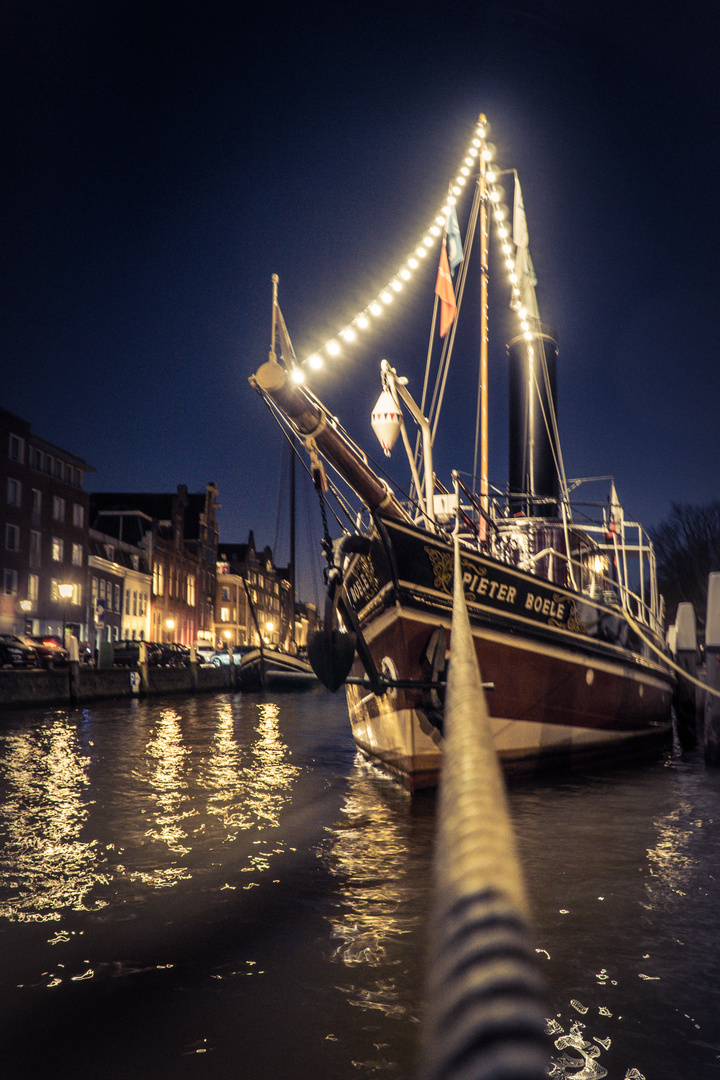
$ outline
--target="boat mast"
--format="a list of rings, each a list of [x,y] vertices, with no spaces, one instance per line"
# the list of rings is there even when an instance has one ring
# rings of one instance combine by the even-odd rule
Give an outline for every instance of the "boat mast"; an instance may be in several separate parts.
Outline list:
[[[480,505],[486,515],[489,511],[488,414],[488,278],[489,244],[488,197],[486,176],[487,168],[487,145],[483,135],[480,151],[479,193],[480,197],[481,271],[481,331],[479,373],[480,387]],[[485,131],[486,117],[482,113],[479,118],[479,124]],[[484,516],[480,521],[481,536],[484,540],[485,520]]]

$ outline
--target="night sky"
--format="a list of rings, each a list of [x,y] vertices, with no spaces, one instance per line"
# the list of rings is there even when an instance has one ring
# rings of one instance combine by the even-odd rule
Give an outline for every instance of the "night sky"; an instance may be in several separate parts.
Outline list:
[[[704,503],[718,497],[720,370],[715,320],[720,313],[720,84],[717,73],[720,20],[715,2],[665,6],[647,3],[513,2],[261,5],[203,2],[9,0],[4,6],[0,51],[3,299],[0,326],[4,407],[29,420],[35,433],[82,457],[98,471],[87,479],[90,490],[199,491],[211,480],[220,486],[221,541],[275,543],[282,438],[247,378],[268,356],[273,272],[280,276],[280,305],[301,359],[336,334],[390,279],[424,234],[459,167],[480,112],[486,114],[499,165],[519,170],[542,317],[559,331],[559,425],[568,477],[613,474],[627,513],[652,527],[668,515],[672,502]],[[379,458],[368,417],[379,390],[379,361],[385,356],[420,390],[437,263],[435,249],[424,274],[366,338],[312,377],[311,387]],[[505,340],[511,324],[502,272],[490,323],[491,480],[502,486],[507,466]],[[437,469],[447,483],[451,466],[472,467],[475,389],[469,383],[474,359],[461,353]],[[317,542],[316,515],[304,548]],[[280,531],[277,559],[287,558]]]

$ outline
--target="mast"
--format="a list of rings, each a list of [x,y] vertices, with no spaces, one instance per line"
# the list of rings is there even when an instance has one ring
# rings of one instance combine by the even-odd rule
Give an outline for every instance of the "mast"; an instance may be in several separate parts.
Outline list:
[[[481,253],[481,333],[479,371],[480,389],[480,505],[486,515],[489,511],[488,414],[488,274],[489,252],[489,226],[487,200],[487,147],[484,138],[480,149],[480,172],[479,176]],[[479,123],[485,128],[486,118],[482,113],[479,118]],[[481,518],[480,526],[484,540],[485,518]]]
[[[296,480],[295,449],[295,437],[291,433],[290,440],[290,563],[289,567],[290,601],[290,641],[293,647],[295,646],[295,598],[296,594],[295,571],[296,541],[295,531],[296,523]]]

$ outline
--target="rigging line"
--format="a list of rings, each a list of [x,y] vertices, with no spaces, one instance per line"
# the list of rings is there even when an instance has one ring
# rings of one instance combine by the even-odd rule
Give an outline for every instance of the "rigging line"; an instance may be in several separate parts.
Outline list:
[[[560,481],[564,501],[569,501],[569,493],[563,458],[557,419],[557,413],[553,396],[551,390],[549,372],[545,350],[543,345],[541,362],[547,399],[549,403],[549,407],[552,430],[552,436],[549,430],[547,420],[543,412],[547,432],[551,442],[557,450],[556,468]]]
[[[458,296],[456,303],[456,315],[452,325],[450,342],[447,351],[444,372],[434,416],[431,437],[434,442],[445,390],[450,359],[454,343],[455,335],[467,277],[468,267],[481,201],[481,185],[479,179],[472,204],[470,219],[466,235],[466,245],[459,283]]]
[[[543,402],[537,376],[535,373],[533,377],[537,399],[542,415],[546,432],[551,447],[551,451],[562,489],[562,502],[567,502],[568,495],[567,488],[558,458],[557,452],[560,448],[556,446],[556,439],[550,429],[548,418]],[[549,395],[549,386],[545,386]]]

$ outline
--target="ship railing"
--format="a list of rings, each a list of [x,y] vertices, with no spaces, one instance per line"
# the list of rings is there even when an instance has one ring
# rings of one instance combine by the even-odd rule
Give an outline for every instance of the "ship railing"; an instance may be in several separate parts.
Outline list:
[[[544,990],[531,937],[529,906],[509,813],[503,775],[498,762],[463,591],[459,533],[454,533],[454,586],[451,642],[444,715],[443,758],[439,789],[434,861],[434,884],[421,1075],[424,1080],[546,1080],[550,1062]]]
[[[574,502],[566,508],[571,530],[577,527],[594,540],[596,550],[614,570],[613,578],[608,577],[606,568],[590,575],[586,563],[550,545],[537,552],[523,551],[516,565],[557,584],[562,577],[580,587],[591,597],[600,596],[605,603],[616,604],[659,637],[663,638],[663,604],[657,586],[655,554],[651,540],[639,523],[625,519],[620,511],[618,525],[611,523],[606,503]],[[456,487],[455,516],[461,530],[470,531],[481,548],[490,539],[491,550],[493,536],[507,534],[520,540],[537,525],[538,518],[513,518],[509,516],[509,502],[504,507],[494,498],[489,504],[489,512],[483,509],[480,498],[469,490],[454,473]],[[587,520],[587,510],[591,507],[601,511],[594,520]],[[468,502],[460,503],[460,491]],[[565,574],[560,568],[564,564]]]

